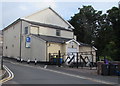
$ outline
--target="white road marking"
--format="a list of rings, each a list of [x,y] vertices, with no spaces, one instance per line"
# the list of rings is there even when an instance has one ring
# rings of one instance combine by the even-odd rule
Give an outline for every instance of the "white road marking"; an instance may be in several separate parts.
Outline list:
[[[113,83],[104,81],[91,78],[83,76],[76,75],[63,72],[53,70],[49,69],[40,68],[40,69],[52,72],[61,74],[73,77],[77,78],[84,79],[97,82],[105,84],[115,84],[117,83]]]
[[[47,65],[45,65],[44,67],[46,70],[47,66]]]
[[[5,82],[14,78],[14,74],[13,73],[9,68],[4,65],[3,67],[4,67],[9,76],[8,77],[1,80],[0,79],[0,83],[5,83]]]
[[[116,83],[107,81],[99,80],[96,79],[83,76],[76,75],[67,73],[54,70],[42,68],[43,67],[35,67],[38,69],[39,69],[47,71],[56,73],[69,76],[77,78],[84,79],[96,82],[104,84],[118,84]],[[11,62],[13,64],[17,64],[22,66],[35,68],[34,66],[32,66],[25,64],[24,65],[19,63],[15,63]]]
[[[4,67],[6,67],[8,71],[9,69],[9,71],[11,74],[11,78],[14,78],[14,74],[13,73],[8,67],[4,65]]]

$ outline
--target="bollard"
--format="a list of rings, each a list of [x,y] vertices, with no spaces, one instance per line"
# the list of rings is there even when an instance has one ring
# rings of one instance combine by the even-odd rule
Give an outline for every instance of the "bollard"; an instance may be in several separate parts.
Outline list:
[[[78,62],[79,58],[78,60],[78,52],[77,54],[77,59],[76,57],[77,61],[77,69],[79,67]]]
[[[37,60],[35,58],[35,66],[37,64]]]
[[[30,63],[30,59],[28,59],[27,63],[29,64]]]
[[[61,55],[60,54],[60,49],[58,52],[58,67],[61,67],[60,60]]]
[[[23,60],[24,59],[21,59],[21,64]]]

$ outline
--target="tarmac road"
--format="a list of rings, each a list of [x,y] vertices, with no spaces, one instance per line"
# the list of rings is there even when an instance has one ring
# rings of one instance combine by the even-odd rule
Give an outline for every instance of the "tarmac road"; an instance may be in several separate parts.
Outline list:
[[[23,64],[15,62],[16,63],[9,61],[4,61],[4,65],[5,65],[13,72],[14,76],[14,78],[4,83],[5,84],[103,84],[103,83],[91,80],[83,77],[77,76],[67,73],[57,71],[43,68],[39,66],[40,67],[36,66],[33,66],[25,64]]]

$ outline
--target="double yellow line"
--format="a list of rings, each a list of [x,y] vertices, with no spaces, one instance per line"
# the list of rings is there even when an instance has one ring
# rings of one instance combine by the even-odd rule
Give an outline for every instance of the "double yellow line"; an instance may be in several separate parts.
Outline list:
[[[14,78],[14,74],[13,73],[9,68],[4,65],[5,66],[3,66],[7,73],[8,73],[8,77],[4,78],[5,79],[0,80],[0,83],[5,83],[5,82]]]

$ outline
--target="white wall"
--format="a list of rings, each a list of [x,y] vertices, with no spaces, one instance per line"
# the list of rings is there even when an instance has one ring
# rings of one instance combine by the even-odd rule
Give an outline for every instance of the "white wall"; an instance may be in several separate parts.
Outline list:
[[[68,28],[69,26],[66,22],[61,19],[57,14],[56,16],[56,12],[55,14],[51,9],[48,8],[42,11],[40,11],[29,16],[25,17],[27,19],[38,22],[48,24],[56,25],[62,27]]]
[[[36,34],[36,30],[35,29],[37,28],[32,28],[32,31],[31,28],[31,24],[27,23],[29,22],[22,21],[22,46],[21,50],[22,52],[21,53],[22,57],[21,55],[22,59],[27,60],[29,59],[34,61],[35,59],[35,58],[40,61],[46,61],[46,43],[42,40],[39,38],[34,37],[29,34],[32,32],[35,34]],[[26,37],[31,37],[31,46],[32,47],[28,48],[25,47]],[[28,33],[29,31],[28,35],[25,35],[24,32],[25,27],[28,27],[29,30]]]
[[[27,35],[23,37],[22,46],[22,53],[21,51],[22,55],[22,59],[26,60],[26,62],[29,58],[32,62],[33,61],[35,60],[35,58],[39,61],[46,61],[46,45],[45,41],[42,40],[42,39],[29,35]],[[30,37],[31,39],[31,47],[30,48],[26,48],[25,45],[26,37]]]
[[[38,34],[38,28],[39,30],[39,34],[41,35],[52,36],[56,36],[57,38],[56,33],[56,29],[47,27],[40,26],[36,26],[36,27],[31,26],[30,31],[32,34]],[[57,36],[60,37],[67,38],[71,38],[72,39],[74,34],[72,33],[74,32],[64,30],[60,30],[61,32],[61,36]]]
[[[4,34],[3,38],[4,42],[3,47],[3,56],[7,56],[10,57],[8,56],[13,57],[17,57],[21,54],[19,53],[20,51],[20,34],[21,22],[18,22],[18,23],[10,27],[6,30],[4,30],[3,34]],[[6,48],[7,46],[7,50]]]
[[[93,62],[96,62],[96,53],[95,49],[88,46],[80,46],[79,49],[80,52],[89,52],[85,54],[91,54],[91,50],[92,50],[93,58]],[[91,55],[87,55],[89,57],[91,57]],[[85,55],[83,55],[83,57],[87,56]]]

